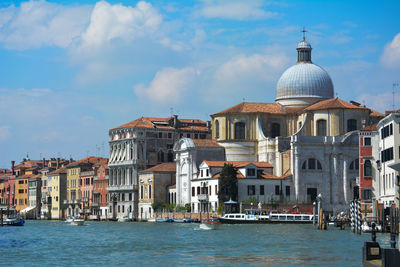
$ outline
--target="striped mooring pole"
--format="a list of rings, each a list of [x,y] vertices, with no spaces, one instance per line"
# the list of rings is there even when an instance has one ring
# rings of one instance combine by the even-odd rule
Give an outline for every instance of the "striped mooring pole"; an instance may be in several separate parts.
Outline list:
[[[354,202],[351,202],[350,205],[350,217],[351,225],[351,229],[354,233],[354,228],[355,230],[354,225]]]
[[[358,223],[357,224],[358,228],[357,230],[358,234],[360,234],[361,236],[362,226],[362,222],[361,215],[362,217],[361,210],[361,201],[359,200],[357,200],[357,212],[358,210],[357,219]]]

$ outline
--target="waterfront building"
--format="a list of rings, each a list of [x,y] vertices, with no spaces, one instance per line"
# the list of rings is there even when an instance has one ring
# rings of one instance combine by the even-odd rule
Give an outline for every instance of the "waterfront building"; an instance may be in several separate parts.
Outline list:
[[[43,219],[50,219],[51,217],[51,201],[50,194],[48,190],[48,173],[52,172],[55,169],[50,167],[46,167],[40,170],[41,176],[41,203],[40,218]]]
[[[388,112],[387,116],[377,123],[377,130],[379,134],[379,140],[377,149],[380,153],[380,159],[378,163],[376,176],[378,181],[377,187],[374,191],[378,191],[378,202],[384,204],[384,208],[391,207],[394,203],[398,208],[399,204],[398,179],[400,168],[400,110]]]
[[[108,190],[110,195],[109,207],[114,218],[121,218],[129,215],[134,219],[138,218],[138,172],[161,163],[174,161],[173,148],[174,142],[180,138],[185,137],[196,139],[209,139],[211,135],[209,124],[200,120],[184,119],[179,119],[176,115],[169,118],[155,118],[143,117],[115,128],[109,130],[110,140],[110,160],[108,165],[110,169]]]
[[[41,206],[41,175],[39,174],[35,174],[34,176],[29,178],[28,181],[29,194],[28,195],[28,204],[29,204],[25,212],[29,218],[33,218],[35,219],[40,218]]]
[[[106,163],[108,159],[99,157],[90,156],[78,161],[71,163],[66,166],[67,170],[67,198],[64,202],[66,205],[66,216],[79,216],[85,212],[82,208],[82,203],[81,180],[81,172],[91,171],[94,164]]]
[[[291,174],[287,174],[281,177],[273,176],[273,166],[267,162],[235,161],[213,161],[205,160],[200,164],[198,176],[193,179],[191,185],[191,204],[192,212],[198,213],[201,212],[217,212],[219,204],[218,193],[220,189],[219,179],[221,171],[225,164],[230,164],[236,169],[237,173],[238,190],[237,201],[242,202],[250,200],[255,200],[253,204],[256,205],[260,202],[264,203],[270,201],[290,201],[294,200],[294,195],[291,189],[293,187]]]
[[[14,203],[14,199],[15,187],[14,188],[15,181],[14,179],[15,177],[12,172],[6,169],[1,169],[0,176],[0,204],[9,207],[13,207]]]
[[[161,203],[168,203],[167,188],[170,186],[175,184],[176,176],[176,163],[170,162],[172,163],[163,163],[150,168],[139,172],[139,215],[138,220],[147,220],[154,217],[154,210],[152,204],[156,202]]]
[[[93,190],[94,186],[94,178],[96,170],[96,166],[94,166],[90,169],[85,170],[87,171],[82,171],[80,174],[80,183],[81,187],[80,188],[82,196],[81,203],[81,210],[83,210],[85,215],[87,216],[92,215]]]
[[[242,103],[212,115],[212,121],[213,139],[225,148],[227,161],[263,161],[270,162],[274,167],[274,175],[282,176],[286,173],[293,173],[293,183],[294,199],[298,202],[314,202],[318,194],[323,194],[322,202],[325,210],[343,210],[348,208],[348,204],[355,196],[357,184],[358,170],[350,168],[358,158],[359,149],[358,144],[358,130],[366,126],[372,125],[381,119],[383,115],[353,101],[347,102],[338,98],[334,98],[334,89],[332,81],[328,73],[322,68],[314,64],[311,60],[311,46],[304,38],[297,46],[298,60],[296,64],[285,71],[282,75],[277,84],[275,103]]]
[[[92,207],[93,214],[100,219],[108,219],[112,217],[109,214],[108,201],[109,197],[107,188],[109,180],[109,168],[107,162],[99,165],[96,171],[96,175],[94,179],[93,198]]]
[[[29,178],[33,176],[32,174],[26,174],[28,175],[24,175],[17,177],[16,176],[15,189],[15,199],[16,207],[15,207],[17,211],[21,211],[28,207],[28,182]]]
[[[66,167],[62,167],[48,173],[48,181],[47,188],[49,195],[48,200],[49,209],[50,211],[49,218],[53,219],[57,219],[61,220],[64,219],[64,200],[66,199],[67,189],[66,185],[67,183],[67,171]]]
[[[359,170],[359,180],[358,184],[359,188],[358,192],[355,192],[355,198],[359,199],[364,203],[371,203],[375,200],[378,200],[380,197],[379,178],[378,165],[380,159],[379,152],[379,135],[376,126],[378,125],[376,124],[369,126],[364,128],[359,131],[359,162],[354,162],[349,168],[353,168]]]
[[[209,140],[193,139],[184,137],[178,140],[174,145],[175,160],[177,165],[176,180],[176,203],[179,205],[184,205],[191,202],[191,181],[198,176],[200,164],[205,160],[217,161],[221,161],[225,160],[225,149],[216,140]]]

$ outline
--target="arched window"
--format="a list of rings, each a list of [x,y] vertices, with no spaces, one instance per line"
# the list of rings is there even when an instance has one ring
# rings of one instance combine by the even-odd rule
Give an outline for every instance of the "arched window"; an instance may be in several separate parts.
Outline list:
[[[364,176],[368,176],[371,177],[372,175],[372,165],[370,160],[366,160],[364,163]]]
[[[314,158],[310,158],[305,161],[304,161],[302,165],[302,169],[315,170],[322,170],[322,166],[319,160],[318,160]]]
[[[215,120],[215,131],[216,135],[215,133],[215,138],[217,138],[218,139],[220,134],[219,131],[219,121],[217,120]]]
[[[317,136],[325,136],[327,135],[326,126],[326,120],[318,120],[317,123]]]
[[[245,123],[241,122],[237,122],[237,124],[236,122],[234,126],[235,128],[235,136],[234,138],[238,140],[245,139]]]
[[[348,121],[347,119],[347,132],[353,131],[357,130],[357,120],[353,119],[349,119]]]
[[[278,123],[272,123],[271,128],[271,137],[274,138],[278,136],[280,136],[280,124]]]
[[[359,160],[358,158],[354,160],[350,163],[349,169],[352,170],[359,170]]]

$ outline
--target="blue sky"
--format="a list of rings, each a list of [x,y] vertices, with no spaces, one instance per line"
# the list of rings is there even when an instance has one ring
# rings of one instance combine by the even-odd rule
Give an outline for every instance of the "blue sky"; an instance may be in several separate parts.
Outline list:
[[[355,100],[381,112],[392,108],[392,83],[400,80],[400,23],[398,16],[400,1],[142,1],[66,1],[1,1],[0,9],[0,168],[9,168],[11,160],[19,161],[28,154],[31,159],[61,157],[78,159],[90,155],[108,156],[108,130],[142,116],[155,116],[164,117],[176,114],[183,118],[197,118],[209,121],[209,115],[242,102],[274,102],[276,84],[283,71],[296,62],[296,46],[302,37],[301,30],[303,26],[308,30],[307,37],[313,48],[313,62],[327,70],[333,81],[336,95],[347,101]],[[395,108],[400,106],[400,87],[396,87]]]

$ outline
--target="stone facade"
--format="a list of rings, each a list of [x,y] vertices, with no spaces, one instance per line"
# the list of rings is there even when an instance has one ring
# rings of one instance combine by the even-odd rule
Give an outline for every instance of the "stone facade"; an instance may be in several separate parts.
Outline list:
[[[168,118],[151,118],[143,117],[136,120],[120,126],[109,131],[110,139],[110,159],[109,163],[110,175],[108,190],[110,195],[109,205],[114,218],[119,218],[130,215],[132,219],[138,218],[138,172],[161,163],[174,161],[173,148],[174,142],[180,138],[187,137],[197,139],[207,139],[211,138],[211,131],[208,123],[199,120],[183,119],[178,119],[178,115]]]

